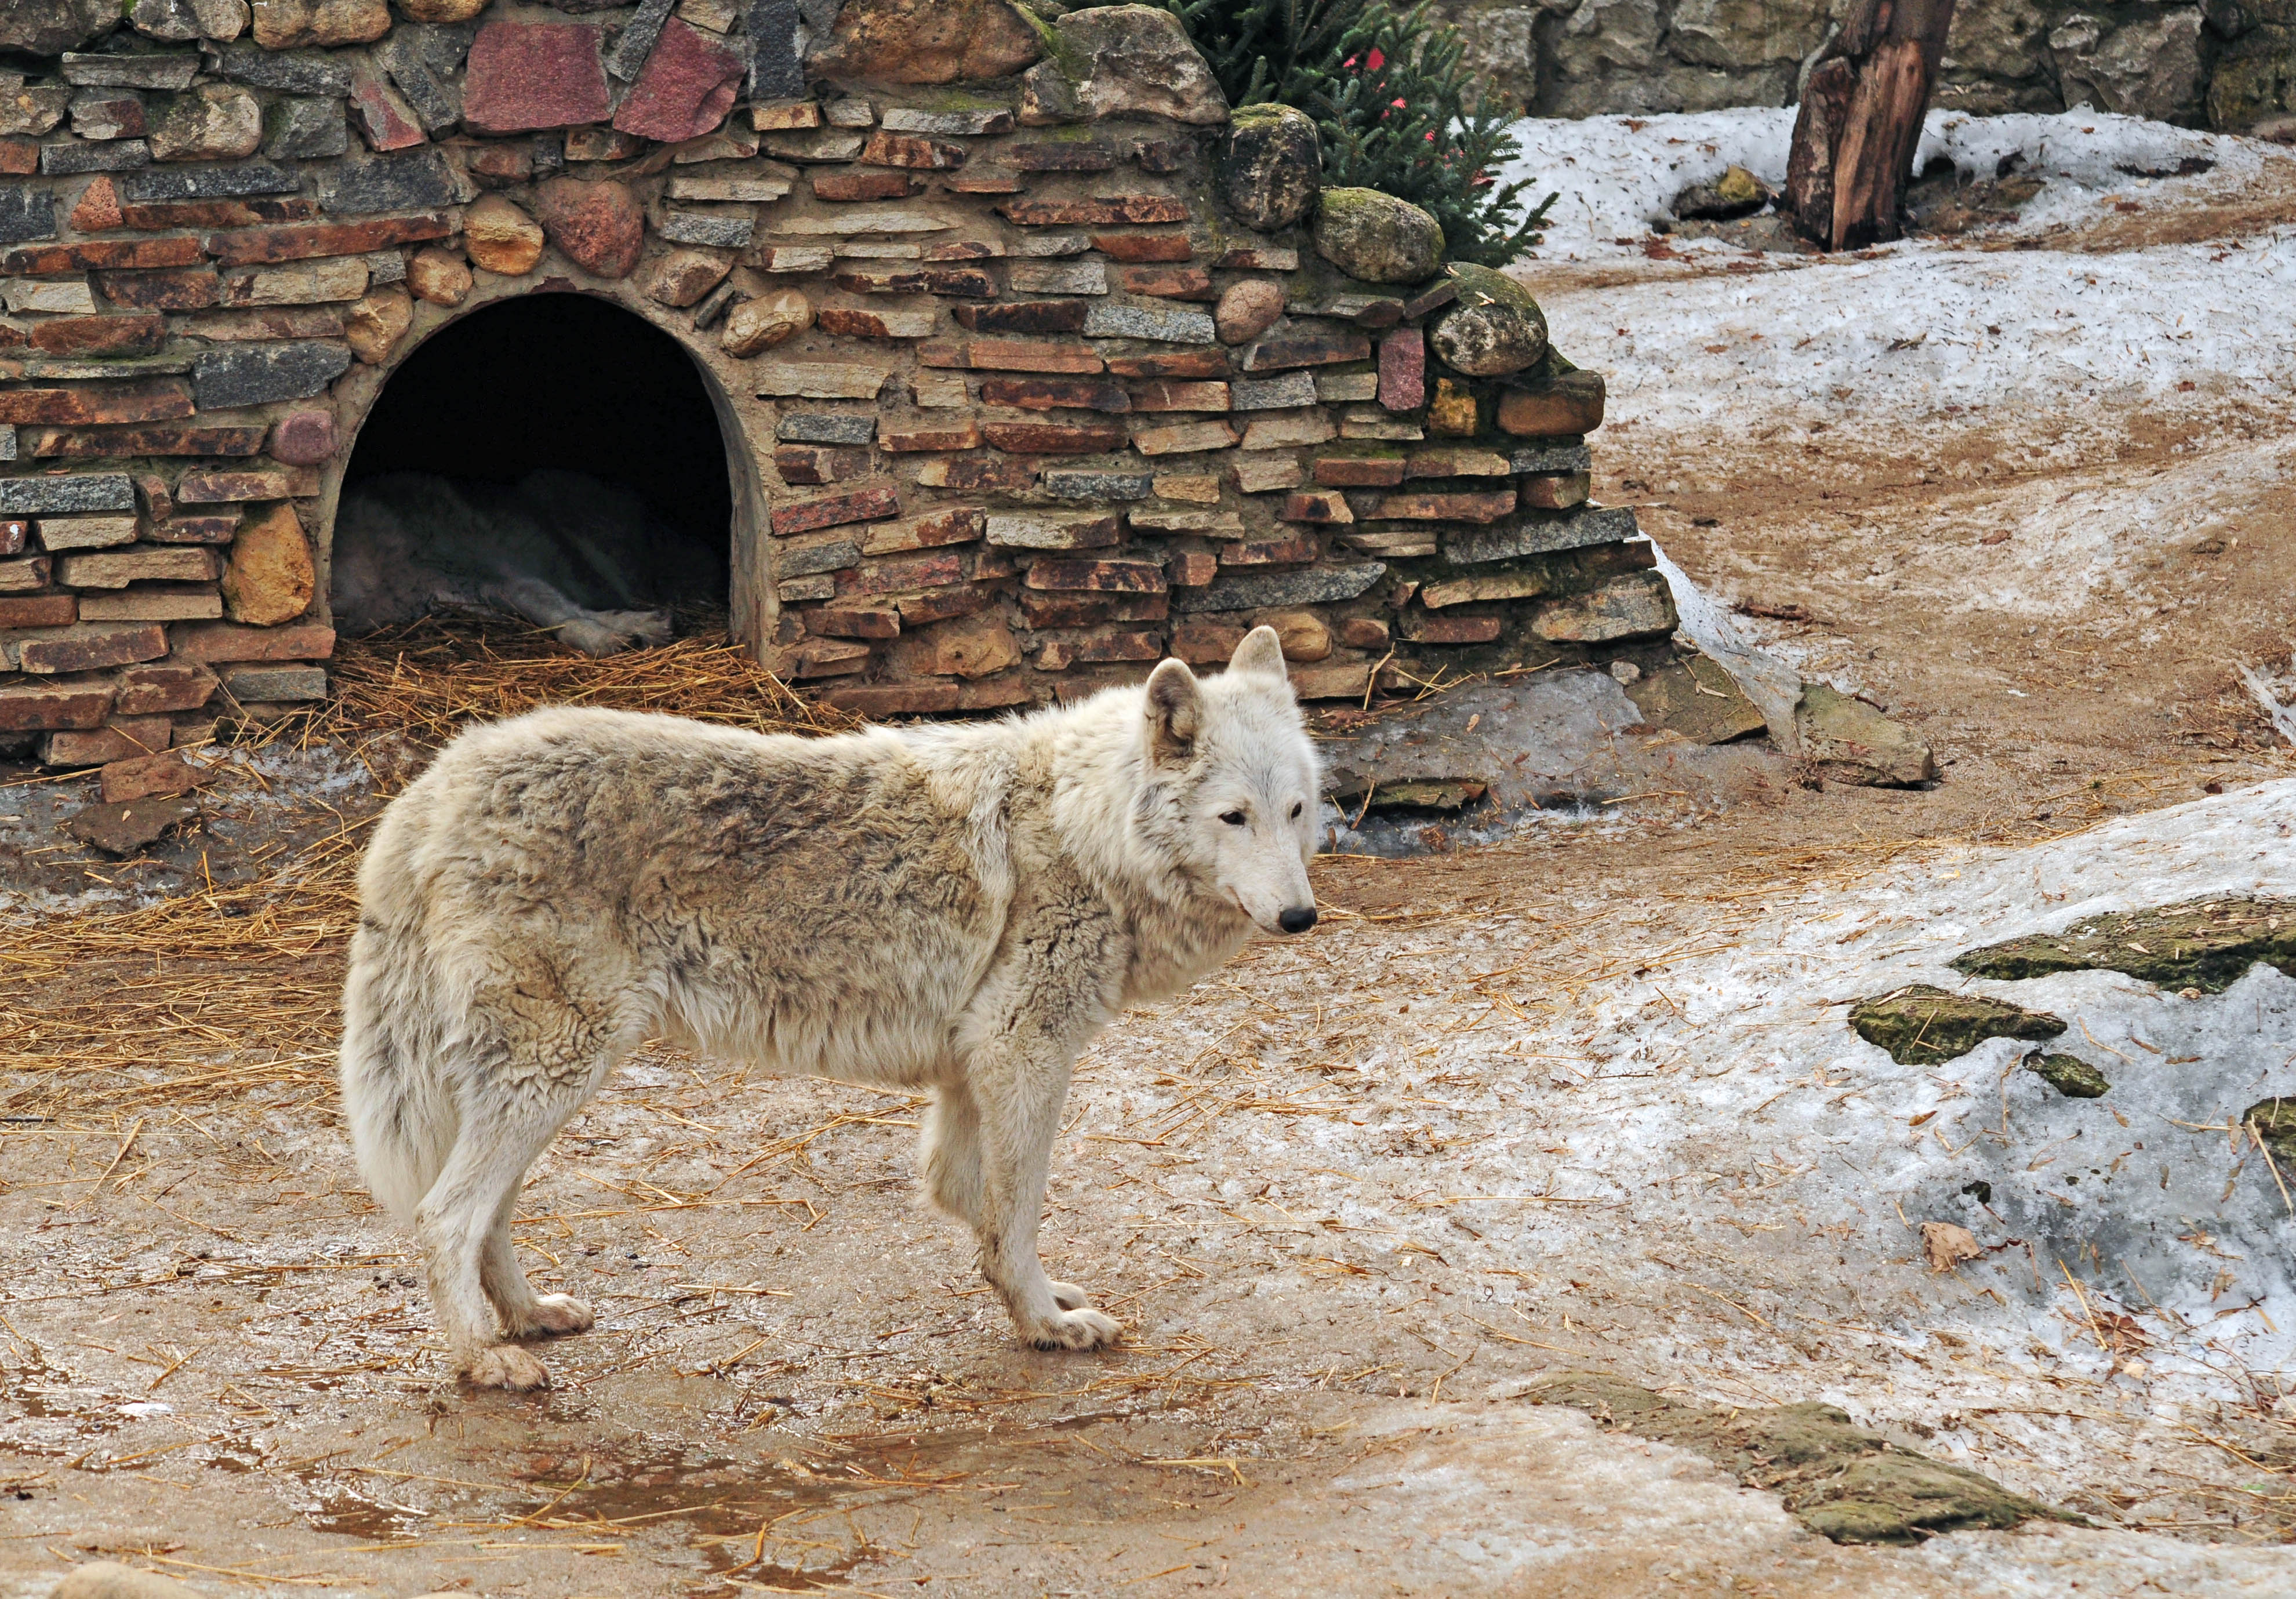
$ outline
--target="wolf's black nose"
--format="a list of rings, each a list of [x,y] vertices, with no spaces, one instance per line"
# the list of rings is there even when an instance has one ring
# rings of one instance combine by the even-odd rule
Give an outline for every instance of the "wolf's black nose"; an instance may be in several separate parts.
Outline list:
[[[1316,924],[1318,912],[1311,906],[1306,907],[1285,909],[1279,914],[1279,927],[1287,934],[1304,932]]]

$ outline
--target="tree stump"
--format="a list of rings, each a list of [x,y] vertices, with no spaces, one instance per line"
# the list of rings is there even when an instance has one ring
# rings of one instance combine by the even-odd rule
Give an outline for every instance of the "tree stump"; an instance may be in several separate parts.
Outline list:
[[[1954,0],[1857,0],[1840,33],[1823,51],[1804,90],[1792,136],[1786,187],[1787,207],[1800,234],[1837,250],[1899,237],[1897,205],[1918,142],[1927,102],[1953,15]]]

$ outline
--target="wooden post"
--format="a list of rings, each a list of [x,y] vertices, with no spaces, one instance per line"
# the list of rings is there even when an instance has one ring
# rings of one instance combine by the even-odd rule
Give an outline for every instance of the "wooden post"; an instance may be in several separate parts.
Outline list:
[[[1787,206],[1800,234],[1836,250],[1899,237],[1897,204],[1917,144],[1929,95],[1954,12],[1954,0],[1857,0],[1841,31],[1824,51],[1805,87],[1792,135],[1786,188]]]

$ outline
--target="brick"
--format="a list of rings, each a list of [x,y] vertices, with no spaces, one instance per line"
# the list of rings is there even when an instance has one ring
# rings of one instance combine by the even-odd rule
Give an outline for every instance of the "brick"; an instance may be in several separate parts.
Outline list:
[[[48,585],[53,563],[49,557],[39,556],[12,561],[0,561],[0,594],[20,594],[44,589]]]
[[[30,176],[38,172],[40,147],[32,140],[0,137],[0,175],[15,176]],[[74,228],[85,231],[100,231],[101,225],[92,228],[80,220],[80,213],[76,209],[73,222]]]
[[[226,266],[272,263],[320,257],[355,255],[395,245],[445,238],[455,230],[448,217],[434,215],[385,217],[357,223],[295,225],[216,234],[206,238],[206,251]]]
[[[985,607],[990,596],[987,591],[977,586],[947,586],[920,594],[901,595],[891,602],[901,616],[905,628],[921,627],[959,616],[972,614]]]
[[[895,716],[942,714],[958,709],[961,697],[958,685],[944,681],[906,684],[839,686],[821,695],[823,702],[872,720]]]
[[[980,385],[980,398],[984,404],[1037,410],[1061,408],[1081,408],[1110,413],[1123,413],[1131,410],[1131,398],[1125,389],[1112,382],[1054,378],[988,378]]]
[[[35,458],[90,459],[141,456],[250,456],[261,451],[266,433],[264,426],[230,427],[178,425],[153,425],[79,430],[48,429],[31,435],[29,454]]]
[[[1041,592],[1023,589],[1015,596],[1023,618],[1031,627],[1076,627],[1118,621],[1161,621],[1170,613],[1168,594],[1097,593],[1071,591]]]
[[[194,767],[181,751],[163,748],[155,752],[106,763],[99,775],[101,801],[108,805],[138,800],[191,792],[207,777],[204,768]]]
[[[1122,448],[1128,440],[1124,429],[1117,424],[1064,424],[991,422],[983,424],[983,433],[990,444],[1009,453],[1028,455],[1096,454]]]
[[[900,630],[900,616],[896,609],[880,604],[860,605],[838,605],[833,603],[806,613],[803,619],[808,632],[817,636],[863,639],[885,639],[898,636]]]
[[[941,266],[920,267],[890,271],[842,270],[832,279],[839,287],[853,293],[927,293],[977,299],[993,298],[997,291],[994,279],[978,268]]]
[[[1313,463],[1312,481],[1320,486],[1392,488],[1402,483],[1406,471],[1406,460],[1399,455],[1374,456],[1349,455],[1319,457]]]
[[[1174,586],[1201,587],[1210,584],[1217,575],[1219,564],[1217,554],[1206,551],[1189,551],[1172,554],[1168,563],[1168,575]]]
[[[902,133],[881,127],[872,135],[856,160],[865,165],[909,169],[949,170],[964,166],[969,156],[964,146],[930,137]]]
[[[60,729],[88,729],[100,727],[111,707],[115,693],[110,684],[0,684],[0,733]]]
[[[1223,665],[1230,660],[1246,636],[1246,630],[1241,624],[1218,621],[1197,621],[1180,624],[1172,630],[1170,647],[1174,656],[1192,665]]]
[[[65,356],[145,356],[158,353],[167,340],[165,319],[156,316],[102,316],[45,319],[32,325],[29,346],[45,353]]]
[[[1146,472],[1056,469],[1043,472],[1041,480],[1045,492],[1055,499],[1069,501],[1130,501],[1146,498],[1152,488],[1152,475]]]
[[[314,468],[299,467],[252,472],[186,473],[177,481],[174,493],[178,504],[206,504],[276,500],[314,496],[319,492],[319,477]]]
[[[605,122],[611,115],[610,94],[600,52],[600,29],[582,24],[495,21],[480,28],[470,50],[463,88],[464,120],[475,132],[498,134]]]
[[[771,513],[771,529],[777,536],[851,523],[888,519],[899,515],[898,494],[892,487],[878,487],[794,502],[775,507]]]
[[[216,273],[204,267],[178,270],[104,272],[97,275],[97,283],[106,299],[120,308],[153,310],[196,310],[214,305],[221,296],[220,280]]]
[[[1494,522],[1515,510],[1516,496],[1513,486],[1503,490],[1486,492],[1406,492],[1385,496],[1371,515],[1384,520],[1460,521],[1480,523]]]
[[[226,666],[221,675],[223,690],[240,703],[269,703],[324,700],[326,691],[325,671],[318,666],[296,663]]]
[[[70,594],[45,594],[15,597],[0,597],[0,629],[45,628],[68,627],[78,619],[78,597]]]
[[[1217,298],[1208,272],[1199,266],[1131,266],[1119,272],[1119,284],[1126,292],[1145,296],[1189,300],[1208,300]]]
[[[1030,565],[1025,584],[1029,589],[1143,594],[1165,593],[1168,584],[1161,562],[1136,558],[1073,559],[1039,559]]]
[[[953,586],[968,580],[964,551],[947,550],[935,553],[865,562],[861,567],[838,573],[836,593],[840,596],[863,595]]]
[[[982,444],[982,433],[977,422],[968,419],[963,425],[902,430],[881,430],[878,442],[881,447],[890,453],[913,453],[965,450],[978,448]]]
[[[286,266],[244,269],[227,275],[224,282],[220,304],[235,308],[309,304],[356,300],[366,292],[369,270],[364,258],[350,257],[299,262]]]
[[[152,545],[65,556],[58,562],[57,581],[63,586],[78,588],[120,588],[137,581],[212,581],[219,575],[216,554],[206,548]]]
[[[1075,663],[1097,663],[1160,660],[1164,652],[1162,629],[1144,627],[1099,627],[1063,633],[1046,637],[1034,663],[1039,671],[1060,671]]]
[[[1320,546],[1312,536],[1302,536],[1278,541],[1239,541],[1223,545],[1218,557],[1221,567],[1251,565],[1293,565],[1312,562],[1320,557]]]
[[[348,347],[329,341],[309,340],[207,350],[195,358],[192,375],[201,409],[224,409],[308,398],[322,392],[349,366],[352,357]]]
[[[1070,200],[1010,200],[995,209],[1009,221],[1023,226],[1175,223],[1188,221],[1188,207],[1180,200],[1164,196],[1143,195],[1119,195]]]
[[[779,600],[785,604],[791,604],[828,600],[837,593],[837,582],[832,573],[783,580],[776,583],[775,589]]]
[[[1101,355],[1090,346],[1076,343],[1005,339],[977,339],[967,341],[928,343],[919,347],[918,360],[928,367],[951,367],[975,370],[1003,370],[1070,373],[1097,373],[1104,369]]]
[[[736,174],[728,176],[677,176],[671,178],[668,193],[671,200],[731,203],[770,202],[785,197],[791,186],[790,180],[777,176]]]
[[[983,536],[986,512],[975,506],[954,506],[903,522],[880,524],[870,529],[863,539],[862,554],[871,557],[975,542]]]
[[[827,399],[874,399],[891,370],[886,366],[827,362],[762,363],[754,374],[758,396]]]
[[[191,387],[176,378],[164,378],[149,381],[52,387],[26,387],[0,392],[0,422],[89,425],[176,420],[194,414]]]
[[[1210,473],[1192,474],[1157,472],[1152,479],[1153,493],[1161,499],[1215,505],[1220,499],[1220,483],[1218,475]]]
[[[1000,150],[998,158],[1022,172],[1097,172],[1115,169],[1120,158],[1114,144],[1100,141],[1066,140],[1062,141],[1033,141],[1008,144]]]
[[[1242,442],[1242,449],[1251,451],[1316,445],[1329,442],[1337,432],[1327,414],[1317,406],[1298,411],[1267,413],[1248,423]]]
[[[206,703],[218,684],[217,676],[201,663],[164,660],[127,668],[119,673],[115,709],[122,716],[168,713],[195,709]]]
[[[923,339],[933,333],[938,317],[934,310],[884,310],[823,305],[815,313],[815,323],[824,332],[846,336],[894,339]]]
[[[26,518],[0,519],[0,556],[15,556],[25,548],[32,531],[32,523]]]
[[[1087,306],[1081,300],[1074,299],[1014,302],[995,305],[965,305],[954,308],[953,315],[957,323],[970,331],[1023,332],[1077,332],[1083,330]]]
[[[1351,524],[1356,519],[1345,498],[1337,492],[1319,489],[1293,492],[1288,496],[1279,520],[1295,523]]]
[[[224,622],[190,624],[174,628],[171,660],[212,665],[226,662],[273,661],[323,659],[332,653],[335,639],[334,629],[314,624],[298,624],[272,627],[252,627]]]
[[[906,198],[914,191],[915,182],[907,172],[897,170],[825,170],[814,173],[809,180],[814,196],[822,201],[838,202],[871,201]]]
[[[62,282],[40,282],[0,276],[0,301],[10,312],[77,315],[94,315],[99,308],[85,278]]]
[[[1134,410],[1146,412],[1225,412],[1231,407],[1231,389],[1229,383],[1214,381],[1152,381],[1134,385],[1131,390]]]
[[[180,228],[204,229],[231,229],[316,220],[321,213],[316,201],[298,196],[245,196],[214,199],[171,201],[122,204],[119,208],[122,226],[146,231],[164,231]]]
[[[1140,454],[1152,457],[1231,447],[1239,439],[1235,430],[1226,422],[1213,421],[1141,428],[1133,433],[1130,442]]]
[[[1081,517],[1029,513],[990,515],[986,520],[986,535],[988,544],[1016,548],[1065,550],[1107,547],[1119,542],[1122,524],[1117,516]]]
[[[1500,430],[1522,438],[1583,435],[1599,429],[1604,414],[1605,385],[1601,374],[1581,371],[1566,373],[1541,390],[1505,389],[1501,393],[1496,421]]]
[[[199,239],[188,235],[160,238],[86,242],[74,244],[43,245],[12,250],[0,258],[0,273],[34,276],[53,276],[91,270],[184,266],[198,264],[202,258]]]
[[[42,546],[51,553],[104,548],[130,544],[135,541],[139,524],[137,517],[132,514],[42,517],[38,523]]]
[[[119,717],[115,715],[94,729],[54,732],[44,743],[42,758],[45,764],[59,767],[94,766],[142,758],[168,750],[173,728],[165,717]]]
[[[1412,643],[1457,645],[1478,644],[1495,641],[1503,630],[1503,618],[1495,614],[1480,615],[1460,614],[1436,616],[1415,611],[1406,611],[1398,620],[1403,637]]]
[[[1413,450],[1406,459],[1406,476],[1409,479],[1471,477],[1496,478],[1510,475],[1510,458],[1496,452],[1464,446],[1451,446]]]
[[[21,671],[40,676],[96,670],[155,660],[168,653],[165,628],[154,624],[76,624],[55,632],[22,640],[18,652]]]
[[[229,513],[172,518],[154,524],[146,530],[145,536],[151,542],[176,544],[225,545],[233,541],[242,520],[242,514],[234,507]]]
[[[1117,261],[1129,263],[1173,263],[1191,260],[1195,253],[1192,242],[1185,234],[1161,233],[1158,234],[1096,234],[1090,236],[1092,248]]]
[[[1135,530],[1201,534],[1213,538],[1241,538],[1245,531],[1240,515],[1233,511],[1180,509],[1155,506],[1134,508],[1128,518]]]
[[[1105,366],[1111,375],[1152,378],[1190,379],[1226,379],[1229,374],[1229,362],[1226,351],[1214,348],[1108,356]]]
[[[891,662],[896,669],[922,676],[972,679],[991,676],[1018,663],[1021,658],[1019,645],[1001,617],[977,614],[966,620],[933,626],[919,633],[912,625],[911,635],[891,652]]]
[[[1318,399],[1325,403],[1366,402],[1376,398],[1379,378],[1375,370],[1341,370],[1327,368],[1314,373],[1314,385]]]
[[[1550,509],[1567,509],[1585,504],[1591,491],[1591,477],[1587,472],[1565,474],[1545,474],[1527,475],[1518,480],[1519,503],[1526,508]]]
[[[268,447],[274,459],[293,465],[314,466],[323,463],[333,455],[340,440],[332,415],[326,411],[315,409],[292,413],[280,419],[272,428]]]
[[[1242,371],[1257,373],[1364,360],[1372,357],[1372,347],[1367,337],[1358,331],[1303,322],[1291,324],[1286,330],[1267,333],[1244,348],[1240,365]]]
[[[805,446],[784,446],[776,447],[772,455],[775,470],[787,484],[808,486],[849,480],[869,475],[873,469],[873,458],[866,449]]]
[[[971,492],[1024,492],[1034,487],[1037,479],[1037,470],[1027,463],[997,456],[929,460],[919,468],[917,480],[921,486]]]

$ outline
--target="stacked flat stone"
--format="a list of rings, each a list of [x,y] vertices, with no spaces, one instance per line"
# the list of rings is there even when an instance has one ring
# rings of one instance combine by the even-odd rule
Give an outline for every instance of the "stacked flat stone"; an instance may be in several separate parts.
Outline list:
[[[851,709],[883,716],[1020,707],[1139,676],[1163,654],[1215,663],[1257,622],[1276,625],[1304,697],[1348,698],[1452,672],[1605,659],[1661,641],[1677,619],[1630,512],[1589,504],[1586,434],[1602,421],[1603,385],[1545,344],[1492,336],[1493,296],[1421,258],[1431,229],[1348,191],[1345,227],[1320,228],[1298,127],[1260,111],[1231,133],[1218,90],[1168,16],[1138,6],[1037,21],[1000,0],[656,0],[609,12],[433,0],[228,0],[119,10],[20,0],[0,40],[46,54],[51,70],[1,84],[0,395],[0,737],[33,733],[52,764],[122,760],[324,692],[326,552],[349,441],[396,365],[434,329],[480,307],[541,290],[592,293],[641,315],[691,350],[733,430],[734,627],[772,665]],[[1485,321],[1446,342],[1482,375],[1445,368],[1428,335],[1471,305]]]

